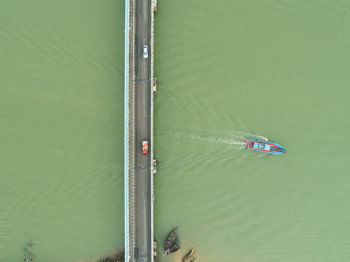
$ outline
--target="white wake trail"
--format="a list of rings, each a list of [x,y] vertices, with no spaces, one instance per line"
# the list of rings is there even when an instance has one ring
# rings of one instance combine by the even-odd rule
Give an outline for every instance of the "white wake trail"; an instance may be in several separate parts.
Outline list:
[[[193,140],[206,142],[215,143],[219,143],[229,145],[238,145],[242,146],[246,144],[246,140],[242,137],[233,136],[232,138],[214,137],[206,137],[198,135],[190,134],[175,133],[174,135],[179,138],[185,138]]]
[[[246,138],[252,138],[260,140],[266,141],[270,140],[268,138],[261,135],[254,134],[250,133],[242,132],[237,133],[239,134],[243,137],[242,138],[248,139]]]

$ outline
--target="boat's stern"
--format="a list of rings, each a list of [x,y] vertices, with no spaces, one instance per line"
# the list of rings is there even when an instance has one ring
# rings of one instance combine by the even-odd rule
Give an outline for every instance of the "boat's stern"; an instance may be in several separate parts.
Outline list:
[[[254,145],[254,141],[247,139],[246,144],[246,148],[249,149],[253,149]]]

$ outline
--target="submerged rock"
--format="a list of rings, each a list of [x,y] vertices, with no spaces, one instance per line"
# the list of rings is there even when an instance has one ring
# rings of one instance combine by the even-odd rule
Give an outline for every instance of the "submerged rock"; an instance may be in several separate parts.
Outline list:
[[[177,227],[175,227],[169,234],[165,242],[164,249],[164,253],[165,255],[173,253],[180,249],[180,243],[177,234]]]
[[[195,250],[193,247],[185,256],[182,260],[182,262],[193,262],[197,259],[194,257]]]
[[[120,252],[111,257],[107,257],[99,260],[96,262],[124,262],[125,260],[125,255],[123,250],[122,252]]]
[[[29,251],[35,244],[34,242],[30,242],[28,243],[27,243],[24,249],[24,253],[23,262],[33,262],[35,257],[36,256]]]

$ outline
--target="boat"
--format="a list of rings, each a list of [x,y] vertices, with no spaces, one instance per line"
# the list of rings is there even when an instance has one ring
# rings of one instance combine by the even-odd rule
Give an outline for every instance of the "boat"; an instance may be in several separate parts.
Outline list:
[[[281,154],[286,152],[286,149],[282,146],[276,143],[269,142],[265,141],[259,141],[255,140],[247,139],[246,144],[246,148],[251,150],[258,151],[271,154]]]
[[[177,231],[177,227],[170,232],[165,242],[164,251],[164,252],[166,255],[169,254],[176,252],[178,249],[179,251],[180,245],[179,240],[176,231]]]

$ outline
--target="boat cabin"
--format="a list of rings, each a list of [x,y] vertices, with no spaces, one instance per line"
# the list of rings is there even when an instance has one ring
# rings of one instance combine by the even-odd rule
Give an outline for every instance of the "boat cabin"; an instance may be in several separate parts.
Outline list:
[[[266,150],[270,151],[271,146],[267,144],[263,144],[255,142],[253,148],[253,149],[260,150]]]

